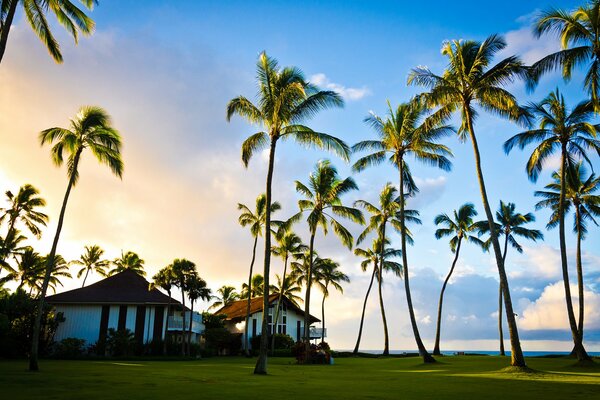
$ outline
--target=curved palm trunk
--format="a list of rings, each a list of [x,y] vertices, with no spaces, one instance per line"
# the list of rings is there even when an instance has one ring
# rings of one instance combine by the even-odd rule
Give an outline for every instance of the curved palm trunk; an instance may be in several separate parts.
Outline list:
[[[384,268],[385,262],[384,258],[385,244],[385,220],[382,227],[381,238],[382,242],[379,259],[381,268],[380,266],[378,273],[378,289],[380,306],[384,331],[384,346],[383,355],[389,355],[389,334],[386,315],[385,312],[383,296],[382,291],[382,272]]]
[[[287,269],[288,257],[287,251],[284,260],[284,268],[281,286],[277,305],[275,315],[274,324],[275,328],[272,336],[271,351],[273,355],[275,348],[275,335],[277,332],[277,326],[280,313],[281,305],[283,297],[283,293],[285,292],[285,286]]]
[[[258,236],[256,236],[254,242],[252,256],[249,273],[247,292],[248,297],[247,302],[245,322],[244,333],[244,342],[243,346],[244,348],[245,354],[248,358],[250,356],[249,345],[248,330],[250,311],[251,306],[252,290],[252,284],[253,266],[255,261]]]
[[[355,355],[358,353],[361,339],[364,321],[367,302],[377,271],[377,263],[375,263],[373,271],[368,289],[366,293],[365,298],[363,305],[360,323],[357,341],[353,353]]]
[[[499,287],[498,320],[499,339],[500,351],[500,356],[505,356],[505,351],[503,331],[503,303],[502,284],[503,283],[499,282]],[[504,266],[505,264],[508,246],[508,240],[509,232],[505,232],[504,252],[502,258]]]
[[[89,272],[89,268],[86,269],[86,275],[85,273],[84,279],[82,285],[82,289],[85,285],[85,283],[87,279]]]
[[[323,296],[322,305],[322,327],[321,338],[321,342],[324,342],[325,332],[325,308],[324,306],[326,298],[326,297],[325,293]]]
[[[43,313],[45,298],[52,272],[58,243],[64,220],[69,196],[75,180],[75,174],[73,173],[70,178],[68,184],[60,211],[57,228],[50,253],[47,259],[44,278],[40,292],[34,324],[32,339],[31,352],[29,360],[29,371],[39,371],[38,358],[39,340],[41,332],[41,321]],[[81,149],[75,153],[72,172],[77,170],[81,154]]]
[[[167,355],[167,349],[168,331],[169,317],[171,306],[171,293],[169,289],[168,294],[169,298],[167,306],[167,316],[165,324],[165,330],[163,342],[163,355]]]
[[[309,246],[309,266],[308,266],[306,287],[305,304],[304,329],[304,339],[306,346],[306,361],[310,358],[310,313],[310,298],[311,292],[312,274],[313,262],[314,242],[316,231],[312,231],[311,234]]]
[[[437,319],[437,326],[436,331],[435,344],[433,352],[433,355],[441,355],[440,348],[440,341],[441,321],[443,298],[447,285],[455,268],[459,255],[462,240],[462,236],[459,236],[456,252],[451,268],[443,284],[439,299]]]
[[[16,12],[17,4],[20,2],[17,0],[12,0],[5,18],[2,25],[2,29],[0,32],[0,63],[2,59],[6,49],[6,45],[8,40],[8,36],[12,23],[14,16]]]
[[[574,351],[579,362],[588,361],[592,361],[584,347],[578,329],[573,308],[568,271],[568,263],[566,251],[566,246],[564,212],[566,186],[565,182],[566,176],[566,168],[567,164],[566,159],[566,144],[563,144],[561,158],[561,188],[559,204],[559,233],[560,243],[561,263],[567,311],[570,327],[574,343]]]
[[[264,277],[263,309],[260,350],[259,355],[253,374],[267,374],[268,340],[268,318],[269,296],[269,281],[270,267],[271,245],[271,214],[272,194],[271,190],[276,146],[276,139],[272,139],[270,148],[268,172],[267,171],[266,194],[265,227]]]
[[[406,245],[405,211],[404,186],[403,171],[404,173],[403,162],[401,158],[399,163],[400,181],[400,212],[402,257],[403,261],[403,270],[405,288],[407,304],[414,336],[419,352],[425,363],[432,363],[436,361],[427,351],[421,339],[417,324],[412,302],[412,300],[409,283],[409,275]],[[379,273],[381,276],[381,267]]]
[[[490,231],[490,238],[492,242],[494,253],[499,274],[499,278],[503,293],[511,344],[511,366],[526,367],[525,359],[522,352],[515,315],[513,310],[512,301],[509,288],[508,281],[503,261],[497,233],[495,228],[493,215],[491,211],[487,195],[481,164],[480,154],[472,123],[472,118],[467,104],[464,107],[467,125],[473,148],[476,168],[476,172],[483,204]]]
[[[182,341],[181,346],[181,355],[184,356],[186,355],[186,346],[185,333],[186,321],[185,300],[185,296],[183,288],[182,289],[182,322],[181,337]]]

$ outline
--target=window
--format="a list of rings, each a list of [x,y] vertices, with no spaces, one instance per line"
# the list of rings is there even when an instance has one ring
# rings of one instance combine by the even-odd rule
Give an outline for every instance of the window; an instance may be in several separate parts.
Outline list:
[[[270,306],[269,309],[268,321],[269,325],[269,332],[274,333],[280,333],[287,334],[287,308],[285,303],[282,303],[279,313],[277,324],[275,326],[274,321],[276,312],[276,303]]]

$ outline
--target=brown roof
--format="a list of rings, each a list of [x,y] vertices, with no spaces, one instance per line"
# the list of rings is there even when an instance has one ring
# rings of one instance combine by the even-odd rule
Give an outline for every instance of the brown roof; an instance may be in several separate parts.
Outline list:
[[[169,297],[156,289],[149,290],[149,283],[145,278],[130,270],[127,270],[85,287],[60,293],[47,297],[46,300],[49,304],[150,304],[165,305],[169,303]],[[175,299],[171,299],[170,303],[175,306],[180,305]]]
[[[247,299],[235,301],[228,305],[224,306],[215,312],[216,315],[226,315],[228,320],[236,321],[245,319],[247,306]],[[250,302],[250,315],[258,312],[262,312],[263,308],[263,296],[252,298]],[[287,297],[283,296],[283,301],[289,309],[296,311],[299,315],[305,315],[305,311],[290,301]],[[269,297],[269,304],[275,301],[280,296],[277,294],[271,294]],[[320,322],[320,320],[310,314],[310,319],[311,323]]]

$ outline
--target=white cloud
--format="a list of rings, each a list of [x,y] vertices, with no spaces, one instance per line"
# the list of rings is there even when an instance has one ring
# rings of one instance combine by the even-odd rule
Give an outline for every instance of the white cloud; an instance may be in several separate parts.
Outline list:
[[[366,96],[370,95],[371,91],[365,86],[361,88],[357,88],[347,87],[338,83],[331,82],[329,78],[323,73],[319,73],[311,76],[309,79],[310,82],[322,88],[332,90],[340,94],[345,99],[350,101],[359,100]]]
[[[530,278],[555,279],[561,276],[560,259],[560,252],[555,247],[544,244],[534,247],[523,246],[525,259],[518,259],[513,263],[522,267],[517,271],[512,271],[508,273],[511,278],[521,278],[525,277]]]
[[[504,34],[505,39],[507,43],[507,47],[497,56],[500,58],[515,55],[519,55],[524,63],[531,65],[547,55],[560,50],[560,45],[559,41],[556,37],[549,35],[545,35],[538,39],[534,37],[531,28],[531,24],[526,24],[526,26],[516,30],[510,31]]]

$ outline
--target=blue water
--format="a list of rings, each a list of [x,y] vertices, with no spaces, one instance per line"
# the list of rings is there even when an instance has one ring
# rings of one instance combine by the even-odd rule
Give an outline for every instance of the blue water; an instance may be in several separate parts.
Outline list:
[[[552,355],[569,355],[571,352],[557,351],[523,351],[525,357],[536,357]],[[456,350],[452,351],[442,351],[442,354],[449,356],[455,355],[460,352],[464,352],[466,354],[478,354],[493,355],[497,355],[500,353],[498,351],[460,350]],[[418,353],[418,350],[390,350],[390,354]],[[380,350],[360,350],[361,352],[373,354],[380,354],[383,352]],[[600,352],[593,352],[587,351],[590,356],[600,356]],[[508,349],[506,353],[509,357],[510,351]],[[345,351],[353,351],[351,350],[342,350]]]

